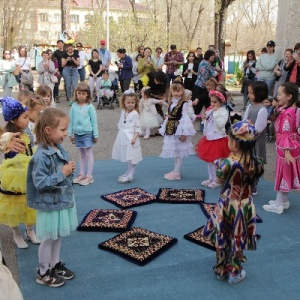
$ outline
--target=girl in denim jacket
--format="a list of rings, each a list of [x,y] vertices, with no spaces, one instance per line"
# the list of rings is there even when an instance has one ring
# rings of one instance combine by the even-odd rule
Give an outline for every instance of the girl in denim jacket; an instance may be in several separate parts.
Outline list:
[[[38,147],[29,164],[27,179],[27,205],[37,210],[37,219],[36,223],[37,235],[42,241],[40,245],[38,253],[39,259],[39,266],[36,282],[39,284],[47,285],[51,287],[58,287],[64,284],[65,280],[72,279],[75,275],[75,273],[67,269],[60,259],[60,252],[62,237],[69,235],[71,231],[76,229],[77,225],[77,218],[72,181],[72,174],[75,170],[75,162],[69,160],[67,152],[62,148],[61,144],[67,135],[67,131],[69,120],[68,116],[63,112],[54,108],[46,108],[39,116],[35,128]]]

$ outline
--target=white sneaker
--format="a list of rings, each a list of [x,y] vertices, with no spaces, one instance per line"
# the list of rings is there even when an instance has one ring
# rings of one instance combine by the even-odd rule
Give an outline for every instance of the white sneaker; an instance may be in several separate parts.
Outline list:
[[[282,214],[284,209],[283,206],[284,205],[267,204],[269,205],[263,205],[263,209],[268,212],[274,212],[272,213]]]
[[[21,249],[25,249],[29,247],[28,245],[23,238],[24,237],[20,234],[21,235],[14,235],[14,240],[17,247]]]
[[[290,202],[288,201],[286,202],[285,202],[282,204],[283,208],[284,209],[288,209],[290,206]],[[276,200],[270,200],[269,203],[271,205],[275,205],[276,204]]]

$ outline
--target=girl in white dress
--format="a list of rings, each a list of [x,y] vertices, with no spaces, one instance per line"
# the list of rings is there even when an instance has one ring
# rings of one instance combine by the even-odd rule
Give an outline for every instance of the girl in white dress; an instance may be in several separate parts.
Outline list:
[[[163,100],[159,100],[152,98],[151,97],[151,92],[150,87],[147,86],[142,89],[142,97],[140,100],[139,110],[140,114],[140,123],[143,137],[144,141],[150,138],[150,132],[152,128],[156,128],[157,127],[164,122],[162,118],[158,113],[156,109],[155,104],[159,103],[159,104],[168,106],[168,104]]]
[[[139,135],[141,132],[138,109],[139,103],[139,99],[137,95],[132,89],[128,89],[130,90],[125,91],[121,99],[121,105],[122,109],[120,119],[118,125],[118,134],[113,147],[112,154],[112,159],[119,160],[122,162],[128,162],[128,167],[127,172],[119,177],[118,180],[121,183],[125,183],[132,182],[136,166],[142,159],[141,146],[140,147]]]
[[[175,78],[174,82],[171,87],[170,90],[168,115],[159,131],[160,134],[164,136],[162,152],[160,156],[162,158],[175,158],[175,166],[174,170],[164,175],[165,180],[178,180],[182,178],[180,173],[184,157],[194,154],[191,136],[195,135],[195,131],[191,120],[188,114],[188,103],[185,99],[183,83]]]

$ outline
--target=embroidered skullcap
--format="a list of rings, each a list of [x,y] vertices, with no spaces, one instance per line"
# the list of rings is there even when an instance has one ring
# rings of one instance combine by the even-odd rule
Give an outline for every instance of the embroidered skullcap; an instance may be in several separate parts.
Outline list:
[[[174,85],[174,83],[178,83],[182,85],[183,85],[183,78],[179,75],[175,77],[172,82]]]
[[[132,89],[129,89],[125,91],[124,94],[125,95],[134,95],[135,93],[136,92]]]
[[[251,142],[255,141],[257,137],[257,132],[254,126],[252,125],[247,121],[240,121],[238,122],[237,122],[231,126],[231,132],[232,134],[238,141]]]
[[[2,103],[2,111],[4,118],[4,120],[8,122],[8,121],[13,120],[17,118],[23,113],[28,110],[28,107],[23,107],[21,103],[17,100],[13,98],[9,97],[6,96],[6,97],[0,99],[0,100]]]
[[[224,96],[221,92],[215,90],[211,90],[209,93],[210,98],[212,96],[218,97],[217,98],[223,103],[227,102],[226,101],[225,97]]]

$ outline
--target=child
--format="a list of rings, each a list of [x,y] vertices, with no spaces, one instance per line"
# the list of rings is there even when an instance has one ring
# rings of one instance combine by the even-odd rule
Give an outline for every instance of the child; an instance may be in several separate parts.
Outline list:
[[[185,89],[185,97],[187,101],[188,105],[188,114],[193,124],[195,122],[196,118],[196,116],[194,112],[193,104],[191,98],[192,100],[192,91],[191,91],[187,89]]]
[[[29,120],[27,107],[23,107],[19,101],[9,97],[6,97],[1,99],[4,119],[7,123],[5,127],[6,131],[14,133],[19,132],[20,139],[24,141],[25,146],[25,150],[19,152],[19,153],[12,150],[5,153],[4,158],[5,158],[0,167],[0,179],[1,183],[0,188],[0,223],[10,226],[13,230],[14,240],[18,248],[28,248],[28,245],[25,241],[21,233],[19,226],[22,222],[26,225],[25,238],[33,244],[39,244],[40,242],[34,231],[33,224],[35,224],[36,218],[36,210],[29,208],[26,204],[26,179],[27,169],[30,158],[32,155],[33,139],[27,129]]]
[[[164,179],[169,180],[181,180],[181,169],[184,157],[194,154],[191,136],[195,134],[195,131],[191,120],[188,115],[188,103],[185,98],[184,89],[182,78],[178,75],[174,80],[170,88],[169,101],[168,115],[161,127],[159,132],[164,138],[162,150],[160,157],[163,158],[175,158],[175,165],[174,170],[164,175]]]
[[[28,102],[31,97],[32,97],[33,93],[31,91],[27,90],[23,90],[19,91],[19,92],[17,96],[17,100],[24,106],[28,106]]]
[[[42,84],[40,84],[36,92],[36,94],[42,97],[45,102],[48,108],[49,107],[55,107],[55,102],[53,101],[52,92],[51,88],[49,86]]]
[[[272,116],[274,113],[274,109],[272,105],[273,98],[271,96],[267,96],[269,97],[263,101],[263,103],[267,111],[267,120],[266,135],[265,137],[268,142],[272,142],[274,134],[274,129],[272,125]]]
[[[94,107],[91,103],[92,99],[89,87],[86,83],[80,82],[75,89],[75,99],[70,111],[70,121],[68,130],[68,134],[72,143],[80,150],[80,171],[78,176],[73,181],[73,183],[85,186],[94,183],[93,174],[94,159],[93,154],[92,147],[98,140],[98,128],[97,115]],[[87,174],[85,170],[87,165]]]
[[[62,237],[67,236],[77,227],[77,219],[72,180],[72,174],[75,170],[75,162],[69,160],[68,154],[60,144],[61,144],[67,135],[67,131],[69,119],[65,113],[54,108],[46,108],[38,117],[36,125],[36,134],[38,147],[29,164],[27,179],[27,205],[37,210],[37,235],[42,241],[38,251],[39,261],[39,267],[36,280],[37,284],[47,285],[51,287],[58,287],[64,284],[64,280],[72,279],[75,275],[75,273],[67,269],[60,259],[60,253]]]
[[[217,188],[221,184],[217,183],[216,172],[217,167],[214,162],[217,159],[228,157],[230,152],[228,148],[228,140],[225,128],[225,126],[228,120],[229,116],[228,112],[224,106],[223,106],[226,102],[225,98],[223,94],[217,91],[211,90],[209,94],[211,101],[211,106],[206,110],[205,115],[204,135],[196,145],[196,152],[199,158],[207,162],[209,179],[201,182],[201,185],[206,186],[210,188]]]
[[[218,179],[222,186],[217,206],[204,228],[204,235],[215,243],[217,262],[213,269],[218,279],[223,280],[228,273],[229,276],[228,281],[231,285],[237,283],[245,278],[246,272],[242,269],[241,262],[245,262],[246,258],[243,255],[243,250],[256,250],[256,212],[252,195],[252,190],[255,184],[263,173],[263,165],[258,162],[254,155],[254,145],[257,134],[254,126],[245,121],[241,121],[234,124],[229,131],[228,146],[231,152],[228,158],[216,161]]]
[[[150,138],[150,130],[157,127],[164,122],[162,118],[158,113],[156,109],[155,104],[159,103],[159,104],[168,106],[167,105],[167,103],[163,100],[158,100],[151,97],[151,91],[150,87],[147,86],[142,89],[142,97],[140,100],[139,106],[140,118],[140,124],[143,137],[144,141]]]
[[[122,162],[128,162],[128,167],[127,172],[123,175],[119,176],[118,182],[123,183],[133,182],[134,173],[137,165],[142,159],[141,146],[140,147],[139,135],[141,131],[139,120],[138,106],[139,102],[138,96],[134,92],[134,90],[130,89],[125,91],[121,98],[121,105],[122,109],[120,119],[118,125],[118,134],[113,147],[112,154],[112,159],[119,160]]]
[[[262,81],[256,81],[248,85],[248,96],[250,103],[247,107],[244,115],[243,120],[249,121],[253,125],[254,125],[258,133],[258,137],[256,141],[255,148],[255,152],[257,156],[262,159],[265,164],[266,162],[266,139],[265,141],[267,121],[268,114],[266,109],[262,102],[268,98],[268,87],[266,83]],[[255,195],[258,192],[254,190]]]
[[[289,208],[290,204],[288,199],[289,193],[292,189],[300,190],[300,156],[299,152],[300,148],[299,143],[299,137],[296,131],[298,126],[297,121],[295,103],[299,106],[298,93],[298,88],[296,84],[288,82],[284,82],[278,89],[277,98],[281,109],[276,114],[277,119],[276,120],[274,126],[276,133],[276,166],[275,189],[277,192],[276,200],[270,200],[268,205],[263,205],[263,209],[269,212],[273,212],[278,214],[282,214],[284,210]]]
[[[109,75],[107,71],[106,71],[102,74],[102,78],[100,86],[101,88],[99,92],[101,98],[102,97],[110,98],[112,97],[114,92],[111,89],[112,83],[110,79],[109,80]]]

